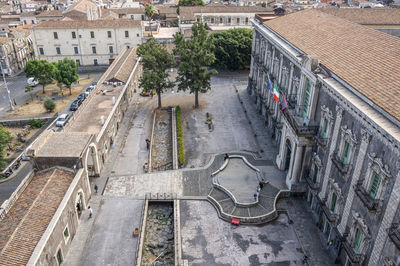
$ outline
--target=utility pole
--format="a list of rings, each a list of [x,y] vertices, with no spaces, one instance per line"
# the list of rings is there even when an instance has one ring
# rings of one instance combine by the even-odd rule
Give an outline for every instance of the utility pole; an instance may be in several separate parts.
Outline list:
[[[10,106],[10,110],[14,110],[14,107],[10,97],[10,92],[8,88],[5,76],[4,70],[2,65],[3,61],[5,64],[4,56],[2,59],[1,57],[0,65],[0,69],[2,73],[3,78],[4,86],[7,92],[9,102]]]

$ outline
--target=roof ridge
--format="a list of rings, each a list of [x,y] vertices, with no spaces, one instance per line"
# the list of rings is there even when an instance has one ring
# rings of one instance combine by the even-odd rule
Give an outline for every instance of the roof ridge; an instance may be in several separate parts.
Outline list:
[[[33,208],[33,207],[43,193],[47,187],[54,174],[58,169],[55,169],[54,171],[48,179],[42,189],[39,193],[36,198],[32,203],[28,210],[18,224],[18,226],[16,227],[6,243],[0,253],[0,259],[4,254],[10,243],[20,227],[27,217],[29,213]],[[31,180],[30,182],[32,182]],[[29,187],[29,184],[28,185]]]

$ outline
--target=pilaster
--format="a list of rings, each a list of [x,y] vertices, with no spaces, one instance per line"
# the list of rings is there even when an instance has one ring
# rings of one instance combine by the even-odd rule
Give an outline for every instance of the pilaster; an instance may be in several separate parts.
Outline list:
[[[360,176],[364,161],[368,146],[371,139],[371,134],[365,130],[361,128],[361,133],[362,137],[360,147],[352,177],[351,178],[351,182],[349,191],[347,195],[344,210],[342,216],[341,221],[338,227],[339,232],[343,235],[344,234],[350,213],[355,193],[354,188],[358,181]]]
[[[326,190],[332,166],[332,162],[331,158],[335,150],[340,128],[341,123],[343,116],[343,109],[338,105],[337,104],[336,109],[337,115],[332,135],[331,146],[330,144],[329,153],[327,159],[327,163],[325,169],[325,171],[322,182],[322,188],[319,194],[320,199],[324,199],[326,194]]]

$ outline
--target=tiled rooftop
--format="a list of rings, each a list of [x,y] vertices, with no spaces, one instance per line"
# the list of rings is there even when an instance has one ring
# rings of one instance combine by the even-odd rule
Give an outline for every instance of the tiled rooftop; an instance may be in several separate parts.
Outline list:
[[[51,170],[35,175],[25,190],[16,201],[11,209],[0,223],[0,265],[26,265],[32,253],[54,215],[68,188],[73,179],[74,174],[70,172],[58,169],[51,169]]]
[[[113,107],[113,96],[116,101],[120,95],[124,85],[117,86],[101,84],[99,83],[95,90],[91,93],[95,93],[79,114],[75,114],[74,120],[70,122],[67,132],[84,132],[92,134],[98,134],[102,128],[101,117],[103,116],[105,121],[108,117]],[[136,50],[132,48],[128,49],[115,60],[109,73],[106,72],[100,81],[104,80],[105,81],[116,78],[126,83],[136,63]],[[102,93],[103,90],[106,93]]]
[[[273,11],[271,8],[267,8],[254,6],[183,6],[181,7],[180,8],[180,16],[182,20],[193,20],[194,18],[194,14],[198,14],[217,13],[272,13],[273,15]]]
[[[400,90],[400,45],[400,39],[392,36],[316,10],[309,9],[288,15],[263,23],[268,27],[308,55],[317,56],[321,63],[336,75],[396,119],[400,121]]]
[[[328,14],[336,16],[353,22],[364,25],[400,25],[400,9],[392,8],[337,8],[333,7],[331,8],[322,8],[318,10]]]

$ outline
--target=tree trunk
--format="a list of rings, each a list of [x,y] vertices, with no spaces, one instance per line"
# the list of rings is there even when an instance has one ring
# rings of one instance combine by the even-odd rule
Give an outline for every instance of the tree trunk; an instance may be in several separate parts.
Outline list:
[[[45,94],[45,84],[42,84],[42,89],[43,89],[42,93]]]
[[[198,99],[198,92],[196,89],[195,94],[195,108],[198,108],[199,104]]]
[[[72,91],[70,86],[69,89],[70,95],[72,95]]]
[[[158,107],[160,110],[162,106],[161,103],[161,93],[158,93]]]

